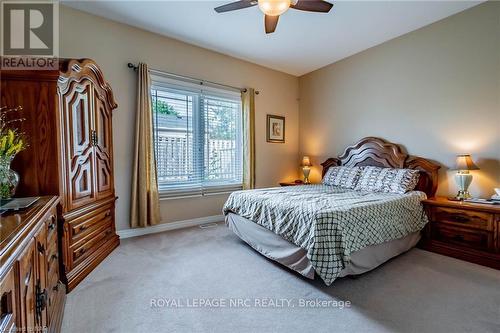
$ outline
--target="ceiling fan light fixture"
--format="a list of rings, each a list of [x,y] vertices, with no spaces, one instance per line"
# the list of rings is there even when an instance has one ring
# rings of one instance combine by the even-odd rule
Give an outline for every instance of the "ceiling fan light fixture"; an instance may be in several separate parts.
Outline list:
[[[288,10],[290,6],[291,2],[291,0],[258,0],[258,5],[260,10],[265,14],[271,16],[278,16],[282,14]]]

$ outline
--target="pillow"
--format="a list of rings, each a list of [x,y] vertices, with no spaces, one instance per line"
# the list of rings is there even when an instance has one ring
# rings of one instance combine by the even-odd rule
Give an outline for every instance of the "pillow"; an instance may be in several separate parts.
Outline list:
[[[419,177],[419,171],[411,169],[403,169],[385,168],[370,166],[366,166],[362,171],[359,180],[355,189],[362,191],[393,193],[397,193],[402,194],[412,190],[416,187]]]
[[[356,187],[359,178],[361,174],[361,167],[353,167],[335,166],[328,169],[322,181],[323,185],[337,186],[350,189],[354,189]]]

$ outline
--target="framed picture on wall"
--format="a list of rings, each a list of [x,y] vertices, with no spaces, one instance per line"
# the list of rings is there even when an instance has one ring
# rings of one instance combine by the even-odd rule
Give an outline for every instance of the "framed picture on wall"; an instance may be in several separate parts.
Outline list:
[[[267,142],[276,143],[285,143],[285,117],[273,115],[267,115]]]

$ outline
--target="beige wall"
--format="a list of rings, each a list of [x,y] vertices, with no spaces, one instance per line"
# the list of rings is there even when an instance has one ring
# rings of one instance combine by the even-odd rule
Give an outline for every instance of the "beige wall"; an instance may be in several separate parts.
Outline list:
[[[452,171],[445,169],[453,165],[455,153],[469,152],[482,170],[474,172],[475,180],[471,189],[474,195],[491,195],[493,187],[500,187],[500,2],[491,2],[473,8],[298,78],[149,32],[61,6],[61,55],[65,57],[88,57],[97,60],[113,89],[119,105],[114,116],[115,170],[117,194],[120,198],[117,205],[117,229],[128,229],[135,95],[135,74],[125,66],[129,62],[146,62],[153,68],[241,87],[254,87],[262,92],[256,99],[257,187],[275,186],[279,181],[295,179],[298,175],[297,161],[302,154],[310,154],[315,164],[312,179],[318,182],[320,169],[316,166],[327,157],[338,155],[344,147],[365,136],[378,136],[403,144],[410,153],[432,159],[442,164],[438,193],[447,195],[456,192]],[[161,201],[162,221],[169,222],[219,214],[227,195],[215,196]],[[286,144],[268,144],[265,140],[265,114],[286,115]],[[300,134],[299,129],[299,90],[300,94]]]
[[[297,161],[298,143],[298,78],[201,48],[129,26],[61,6],[60,15],[60,48],[62,57],[88,57],[97,61],[111,85],[119,106],[114,115],[114,128],[115,176],[116,190],[119,197],[117,205],[117,229],[125,229],[129,227],[129,206],[131,182],[131,162],[133,151],[133,140],[135,93],[135,73],[126,67],[127,63],[146,62],[151,68],[160,69],[175,73],[241,87],[253,87],[261,92],[256,99],[256,181],[258,187],[276,186],[279,181],[295,179],[298,175]],[[167,222],[221,214],[222,207],[227,195],[216,195],[200,198],[166,200],[161,202],[162,221]],[[286,116],[286,144],[266,144],[265,133],[266,114],[274,114]]]
[[[328,156],[336,156],[347,146],[366,136],[378,136],[404,145],[409,153],[432,159],[442,164],[438,192],[445,195],[457,193],[453,178],[454,172],[446,169],[454,164],[454,156],[458,153],[471,153],[481,170],[473,172],[475,179],[471,188],[472,195],[490,196],[493,192],[493,187],[500,187],[500,2],[490,2],[478,6],[360,53],[301,77],[299,82],[300,98],[300,152],[314,156],[316,165]],[[319,167],[314,169],[314,180],[318,180]]]

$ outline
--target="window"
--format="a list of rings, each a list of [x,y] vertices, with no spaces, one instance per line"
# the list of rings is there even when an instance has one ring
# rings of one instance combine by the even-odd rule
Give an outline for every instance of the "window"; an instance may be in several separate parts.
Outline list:
[[[242,134],[241,101],[240,92],[209,87],[202,87],[193,83],[181,81],[166,77],[152,75],[152,105],[154,132],[154,143],[157,165],[157,173],[159,190],[162,197],[172,197],[190,195],[203,195],[209,193],[223,192],[241,189],[242,183]]]

